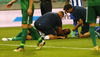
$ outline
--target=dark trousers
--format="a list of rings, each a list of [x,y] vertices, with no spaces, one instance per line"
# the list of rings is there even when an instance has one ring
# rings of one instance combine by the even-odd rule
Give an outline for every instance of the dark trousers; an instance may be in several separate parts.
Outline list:
[[[52,10],[52,6],[51,2],[43,1],[42,0],[40,5],[41,11],[41,13],[42,15],[48,12],[51,12]]]

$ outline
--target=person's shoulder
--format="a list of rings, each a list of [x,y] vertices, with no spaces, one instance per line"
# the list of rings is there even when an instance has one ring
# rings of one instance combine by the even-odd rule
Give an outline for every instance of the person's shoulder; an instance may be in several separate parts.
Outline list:
[[[74,6],[73,8],[73,12],[74,12],[78,11],[79,7],[78,6]]]
[[[57,15],[57,13],[53,12],[48,12],[48,14],[55,15]]]
[[[74,8],[75,10],[86,9],[86,8],[79,6],[75,6]]]
[[[53,12],[47,12],[49,13],[45,13],[48,14],[56,14]]]
[[[81,7],[79,6],[74,6],[75,9],[79,9]]]

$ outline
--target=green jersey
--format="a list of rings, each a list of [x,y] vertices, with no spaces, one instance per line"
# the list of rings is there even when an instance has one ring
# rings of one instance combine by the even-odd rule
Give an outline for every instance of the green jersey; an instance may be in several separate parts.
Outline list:
[[[100,6],[100,0],[88,0],[88,6]]]
[[[21,2],[21,9],[28,9],[29,7],[29,0],[20,0]],[[33,3],[32,9],[34,9],[34,5]]]

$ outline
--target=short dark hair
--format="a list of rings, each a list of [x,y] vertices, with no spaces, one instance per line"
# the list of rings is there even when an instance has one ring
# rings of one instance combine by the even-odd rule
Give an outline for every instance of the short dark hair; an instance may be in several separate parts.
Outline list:
[[[64,17],[64,12],[62,10],[61,12],[63,15]]]
[[[58,13],[62,14],[64,17],[64,12],[62,11],[58,11]]]
[[[68,4],[64,6],[63,10],[68,10],[73,7],[72,6],[71,4],[70,4]]]

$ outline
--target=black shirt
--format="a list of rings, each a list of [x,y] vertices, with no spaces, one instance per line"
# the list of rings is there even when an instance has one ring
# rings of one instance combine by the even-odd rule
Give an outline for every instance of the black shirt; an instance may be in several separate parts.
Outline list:
[[[76,6],[72,8],[74,9],[73,10],[72,15],[74,16],[75,20],[79,21],[79,19],[83,19],[82,20],[84,24],[86,20],[86,9],[82,7]]]
[[[57,13],[49,12],[45,14],[37,19],[35,22],[38,22],[42,24],[48,25],[48,24],[52,26],[54,29],[55,26],[62,27],[62,21],[60,17]]]

